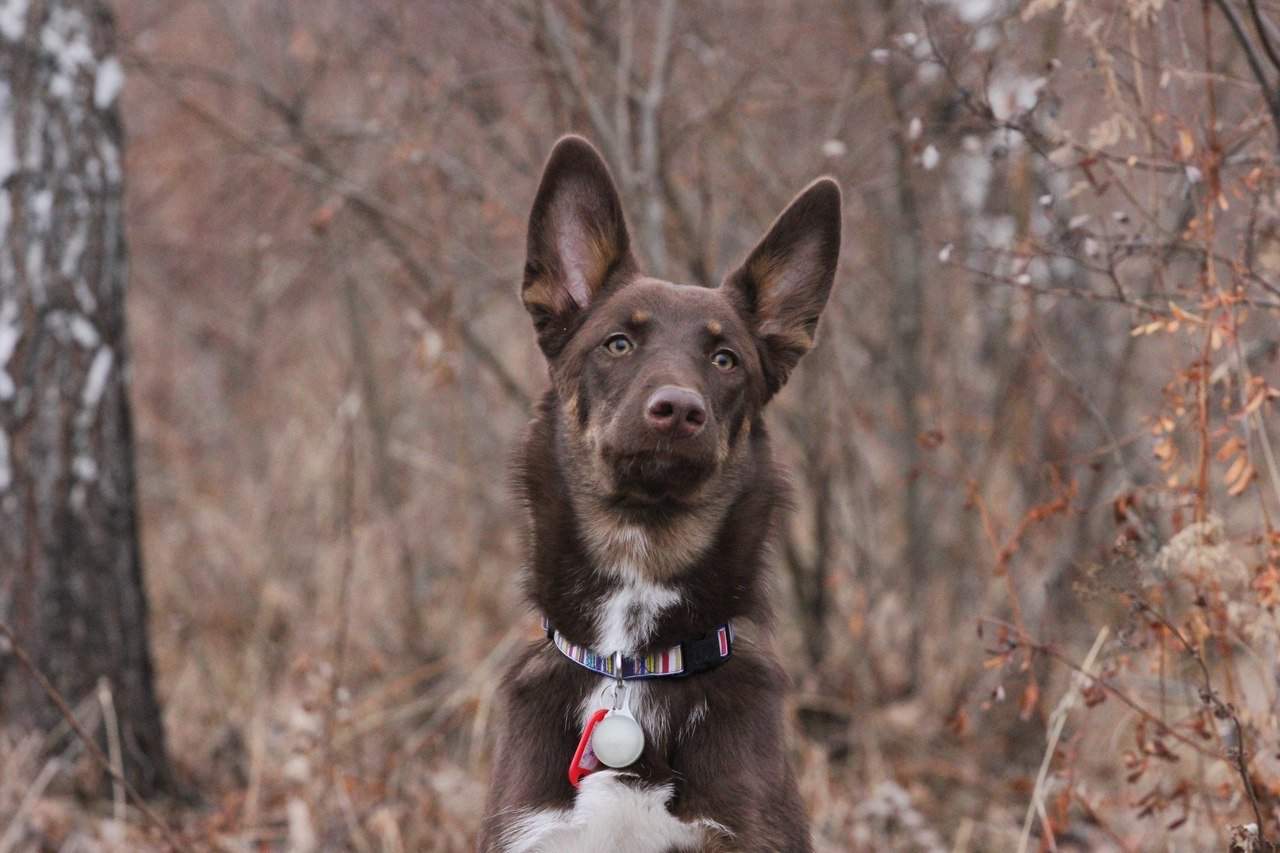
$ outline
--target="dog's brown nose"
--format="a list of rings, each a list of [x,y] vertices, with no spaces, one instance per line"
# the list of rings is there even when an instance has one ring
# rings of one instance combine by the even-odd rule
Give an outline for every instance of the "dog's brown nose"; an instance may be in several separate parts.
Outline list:
[[[705,404],[701,395],[694,391],[683,387],[667,385],[656,390],[646,403],[646,420],[653,429],[674,438],[689,438],[701,432],[707,419]]]

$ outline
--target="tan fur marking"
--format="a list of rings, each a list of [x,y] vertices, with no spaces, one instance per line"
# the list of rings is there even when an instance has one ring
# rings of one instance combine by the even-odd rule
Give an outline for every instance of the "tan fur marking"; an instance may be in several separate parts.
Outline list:
[[[707,331],[713,336],[718,336],[722,334],[723,328],[720,322],[716,320],[711,320],[707,322],[706,327]]]
[[[785,260],[773,255],[763,254],[753,260],[748,270],[748,274],[757,284],[757,290],[760,298],[765,298],[774,287],[781,275],[781,269]]]
[[[726,508],[718,501],[702,506],[665,528],[652,529],[627,523],[619,519],[611,508],[588,499],[581,513],[587,544],[601,571],[625,577],[633,573],[643,578],[660,581],[672,577],[692,564],[711,543]]]
[[[600,424],[594,418],[589,421],[586,429],[582,432],[582,438],[586,445],[594,451],[598,448],[601,442],[601,434],[602,430]]]
[[[567,422],[571,423],[576,421],[579,416],[579,399],[577,393],[572,393],[564,401],[563,406]]]
[[[542,309],[556,317],[586,307],[603,284],[605,276],[618,257],[616,246],[604,235],[593,230],[585,239],[563,250],[560,263],[563,268],[547,270],[538,278],[526,281],[522,289],[521,298],[527,309]]]
[[[775,346],[796,351],[803,354],[813,347],[814,339],[805,330],[784,327],[779,323],[764,323],[760,329],[760,333],[771,341]]]
[[[718,464],[723,464],[729,455],[730,451],[729,437],[722,432],[718,439],[716,456]]]
[[[573,305],[572,297],[565,289],[549,278],[543,277],[528,281],[522,289],[521,298],[527,310],[541,309],[553,315],[559,315],[571,309]]]
[[[592,299],[598,289],[603,286],[605,277],[611,267],[617,259],[616,247],[610,239],[603,234],[593,230],[589,242],[589,250],[592,256],[590,268],[585,270],[587,283],[591,290]]]
[[[636,309],[630,319],[631,324],[638,326],[643,325],[649,322],[651,318],[649,312],[640,309]]]

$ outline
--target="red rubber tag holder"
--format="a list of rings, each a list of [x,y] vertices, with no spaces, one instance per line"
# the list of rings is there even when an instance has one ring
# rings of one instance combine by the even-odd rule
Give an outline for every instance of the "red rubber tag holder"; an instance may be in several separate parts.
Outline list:
[[[590,744],[591,736],[595,727],[608,713],[608,709],[601,708],[590,717],[585,727],[568,770],[568,777],[571,784],[574,788],[579,787],[580,779],[600,768],[600,762],[592,750]]]

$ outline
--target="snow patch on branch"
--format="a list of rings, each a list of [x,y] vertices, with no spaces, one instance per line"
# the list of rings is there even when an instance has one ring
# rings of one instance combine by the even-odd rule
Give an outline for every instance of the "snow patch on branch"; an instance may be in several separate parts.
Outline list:
[[[88,227],[84,218],[77,218],[72,231],[67,240],[64,247],[59,267],[59,271],[64,278],[70,279],[75,277],[82,257],[87,244],[87,235]]]
[[[90,366],[83,390],[81,401],[85,416],[91,418],[93,413],[101,399],[105,388],[107,379],[113,364],[114,354],[110,347],[102,346],[96,352]]]
[[[75,342],[85,349],[91,349],[97,345],[100,339],[97,330],[89,319],[79,314],[73,314],[70,319],[70,332]]]
[[[6,300],[0,304],[0,402],[12,399],[16,391],[15,383],[5,368],[15,349],[20,338],[21,328],[18,322],[19,307],[16,301]]]
[[[99,154],[102,164],[103,172],[101,179],[105,181],[108,186],[115,186],[121,182],[122,174],[119,149],[109,137],[104,134],[99,138]],[[91,166],[96,165],[91,160]]]
[[[0,34],[10,41],[17,42],[21,40],[25,32],[29,0],[0,0]]]
[[[0,246],[5,246],[7,233],[12,219],[12,199],[10,195],[0,188]],[[7,251],[0,251],[0,281],[13,281],[15,277],[14,272],[15,268],[11,257],[11,253]],[[1,182],[0,187],[4,186]]]
[[[98,470],[95,460],[89,456],[82,454],[76,456],[72,463],[72,470],[77,479],[83,482],[91,482],[97,479]]]
[[[15,110],[9,84],[0,79],[0,188],[18,169],[18,157],[16,145],[14,117]],[[8,195],[0,189],[0,195]],[[0,237],[4,232],[0,231]]]
[[[45,242],[43,236],[52,229],[53,194],[51,190],[45,189],[32,193],[28,207],[28,227],[29,235],[25,261],[27,277],[35,304],[39,306],[45,303],[47,296],[45,261]]]
[[[81,309],[90,315],[97,310],[97,301],[87,284],[83,278],[78,278],[74,283],[73,288],[77,302]]]
[[[49,92],[59,99],[70,99],[74,96],[76,78],[81,69],[91,68],[96,64],[89,39],[90,32],[89,23],[79,10],[57,7],[52,10],[47,23],[41,33],[41,46],[56,66],[49,80]]]
[[[52,190],[42,189],[32,194],[30,212],[33,218],[30,229],[38,233],[45,233],[51,229],[52,221],[53,203],[54,199]]]
[[[91,429],[114,363],[114,353],[108,345],[101,345],[96,350],[88,369],[80,400],[81,406],[74,419],[75,433],[73,439],[75,451],[70,468],[77,482],[73,485],[69,497],[71,508],[77,512],[84,511],[87,494],[87,485],[98,479],[99,467],[93,455]],[[88,345],[90,335],[96,341],[100,336],[87,318],[73,314],[65,323],[73,338],[81,345]]]
[[[1035,108],[1039,101],[1042,90],[1047,86],[1048,80],[1043,76],[1033,77],[1019,74],[1005,73],[999,75],[988,84],[988,98],[993,114],[998,121],[1005,121],[1024,114]]]
[[[116,57],[110,56],[103,60],[99,66],[95,77],[94,98],[95,107],[99,110],[104,110],[110,107],[116,100],[124,84],[124,72],[121,64]]]

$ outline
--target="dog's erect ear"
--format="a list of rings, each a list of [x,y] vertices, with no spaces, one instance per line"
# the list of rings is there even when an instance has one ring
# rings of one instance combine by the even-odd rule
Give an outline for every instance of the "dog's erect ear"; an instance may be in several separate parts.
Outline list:
[[[749,319],[766,352],[766,378],[770,395],[777,393],[800,358],[814,345],[818,321],[833,285],[841,240],[841,193],[834,179],[822,178],[813,182],[790,203],[740,268],[727,277],[724,284]]]
[[[525,269],[521,295],[523,303],[532,316],[543,352],[552,357],[559,349],[575,315],[589,305],[614,273],[633,263],[629,248],[629,238],[619,196],[604,160],[590,143],[578,136],[564,136],[554,146],[543,173],[530,216]]]

